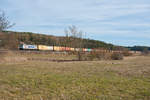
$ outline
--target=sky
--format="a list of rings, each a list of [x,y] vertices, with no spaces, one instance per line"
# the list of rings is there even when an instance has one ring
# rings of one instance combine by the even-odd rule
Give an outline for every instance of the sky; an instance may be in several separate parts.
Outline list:
[[[0,0],[0,9],[4,11],[8,17],[11,22],[17,24],[8,30],[26,32],[33,32],[52,35],[61,36],[65,35],[64,31],[68,26],[73,25],[77,26],[79,30],[81,30],[86,33],[85,38],[88,38],[103,41],[108,43],[112,43],[116,45],[127,46],[132,46],[137,45],[142,46],[142,45],[146,46],[150,46],[150,0]]]

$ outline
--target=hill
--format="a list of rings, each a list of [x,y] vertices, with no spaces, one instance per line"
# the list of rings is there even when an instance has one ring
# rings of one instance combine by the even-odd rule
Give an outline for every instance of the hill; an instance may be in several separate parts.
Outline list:
[[[33,44],[50,45],[63,46],[67,46],[72,47],[74,44],[72,36],[71,38],[70,36],[68,41],[66,41],[66,37],[60,36],[56,36],[41,34],[34,33],[28,32],[19,32],[7,31],[3,31],[5,32],[1,32],[1,34],[0,41],[1,39],[0,46],[2,48],[13,49],[17,49],[18,45],[18,44],[22,43],[29,44]],[[106,42],[96,40],[88,39],[82,39],[82,45],[83,43],[82,47],[85,48],[100,48],[113,50],[123,48],[123,47],[116,46],[112,44],[104,43]]]

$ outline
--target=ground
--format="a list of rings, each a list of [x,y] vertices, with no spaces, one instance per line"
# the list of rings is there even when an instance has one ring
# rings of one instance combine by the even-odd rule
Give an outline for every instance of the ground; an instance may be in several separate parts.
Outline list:
[[[128,57],[123,60],[117,61],[94,61],[72,62],[60,62],[38,61],[30,61],[8,62],[4,62],[0,63],[0,100],[150,100],[150,56],[136,56],[134,57]]]

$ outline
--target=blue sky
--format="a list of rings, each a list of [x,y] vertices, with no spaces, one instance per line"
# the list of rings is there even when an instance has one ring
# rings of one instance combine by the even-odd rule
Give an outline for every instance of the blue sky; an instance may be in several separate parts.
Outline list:
[[[137,45],[141,45],[150,46],[150,0],[0,0],[0,9],[6,12],[6,14],[9,18],[10,21],[16,23],[16,24],[13,28],[9,29],[15,31],[20,31],[33,32],[54,35],[61,36],[65,35],[64,30],[66,28],[71,25],[75,25],[80,29],[86,32],[86,38],[88,38],[105,41],[105,42],[112,43],[117,45],[132,46]]]

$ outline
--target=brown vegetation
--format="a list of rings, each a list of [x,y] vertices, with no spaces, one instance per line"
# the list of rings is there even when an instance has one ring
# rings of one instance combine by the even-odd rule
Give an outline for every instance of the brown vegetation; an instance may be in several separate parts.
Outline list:
[[[97,60],[95,61],[100,60],[122,60],[123,58],[123,54],[118,52],[119,53],[113,52],[98,52],[92,51],[94,52],[86,53],[81,54],[81,60],[85,61],[83,60],[92,61]]]
[[[5,62],[6,63],[10,62],[11,63],[17,62],[21,62],[24,61],[22,62],[27,61],[27,57],[23,56],[16,52],[10,51],[4,51],[2,52],[1,50],[0,55],[0,61],[1,63]]]

